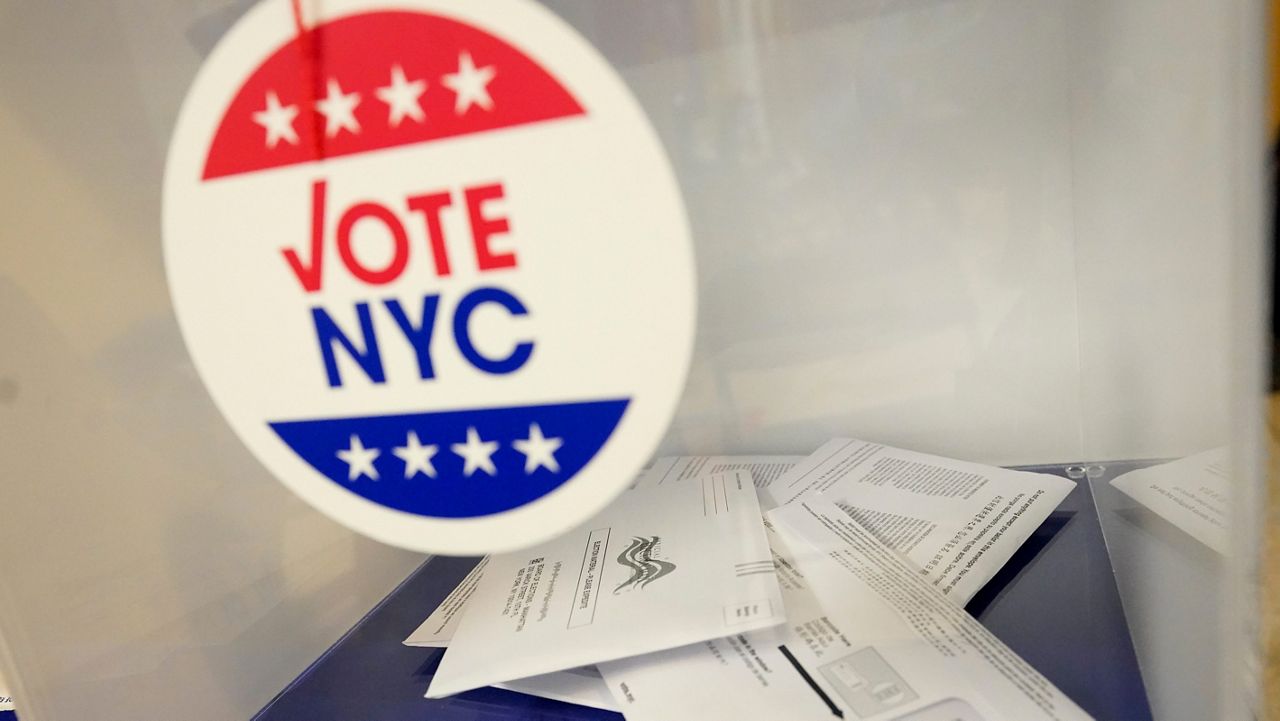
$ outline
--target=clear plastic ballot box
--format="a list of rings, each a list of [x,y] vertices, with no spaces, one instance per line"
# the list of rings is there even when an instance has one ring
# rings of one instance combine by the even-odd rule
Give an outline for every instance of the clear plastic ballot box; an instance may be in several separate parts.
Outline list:
[[[544,4],[601,52],[639,102],[670,160],[688,216],[696,259],[697,331],[689,377],[659,454],[807,454],[831,437],[850,436],[991,465],[1033,467],[1073,479],[1077,488],[967,610],[1097,719],[1246,719],[1258,693],[1256,598],[1269,271],[1266,4],[1258,1],[848,0],[548,2]],[[476,561],[404,551],[363,537],[324,516],[285,489],[233,434],[196,372],[174,314],[162,245],[162,179],[180,105],[207,54],[255,3],[248,0],[105,1],[0,3],[0,668],[24,721],[262,719],[266,721],[621,718],[611,713],[489,688],[436,702],[421,698],[440,651],[400,645]],[[1213,549],[1110,484],[1138,467],[1227,448],[1232,509],[1224,543]]]

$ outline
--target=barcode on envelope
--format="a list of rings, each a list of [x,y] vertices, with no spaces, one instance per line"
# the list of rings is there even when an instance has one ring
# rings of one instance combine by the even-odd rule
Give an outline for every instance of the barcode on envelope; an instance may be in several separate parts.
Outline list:
[[[774,615],[770,599],[762,599],[728,605],[724,607],[726,625],[731,626],[747,622],[757,618],[766,618]]]

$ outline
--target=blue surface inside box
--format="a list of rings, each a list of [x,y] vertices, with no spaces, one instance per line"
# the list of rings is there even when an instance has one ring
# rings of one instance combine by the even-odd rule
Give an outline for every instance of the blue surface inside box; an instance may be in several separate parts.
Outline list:
[[[1098,720],[1150,721],[1151,715],[1104,538],[1093,492],[1109,492],[1111,478],[1149,464],[1143,462],[1106,463],[1104,475],[1077,481],[1075,489],[1001,570],[966,606],[967,611]],[[408,647],[401,644],[473,568],[478,559],[435,557],[425,563],[257,715],[254,721],[482,721],[502,719],[621,720],[620,714],[487,687],[434,701],[423,697],[445,650]],[[1035,466],[1020,469],[1066,476],[1068,466]]]

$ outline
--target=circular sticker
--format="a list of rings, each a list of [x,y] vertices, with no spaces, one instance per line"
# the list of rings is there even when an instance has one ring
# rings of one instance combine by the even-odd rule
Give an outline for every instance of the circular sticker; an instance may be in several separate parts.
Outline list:
[[[365,535],[420,551],[463,554],[498,552],[538,542],[583,522],[626,488],[665,432],[683,386],[692,346],[695,301],[689,232],[677,185],[657,137],[623,83],[596,51],[556,16],[527,0],[330,0],[300,5],[319,14],[301,18],[290,0],[267,0],[250,11],[214,49],[185,100],[169,151],[163,202],[165,262],[177,317],[198,372],[238,437],[283,483],[323,512]]]

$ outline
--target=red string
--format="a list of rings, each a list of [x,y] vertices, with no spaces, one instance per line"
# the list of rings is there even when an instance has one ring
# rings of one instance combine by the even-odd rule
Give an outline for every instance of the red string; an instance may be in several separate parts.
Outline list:
[[[296,30],[300,38],[306,35],[306,31],[302,15],[301,0],[291,0],[292,11]]]
[[[302,11],[302,0],[291,0],[291,8],[300,49],[303,56],[303,83],[302,96],[305,106],[300,114],[305,118],[304,123],[308,124],[316,158],[322,160],[325,156],[325,138],[318,128],[314,108],[318,96],[319,56],[320,49],[315,41],[314,33],[308,30],[305,24]]]

